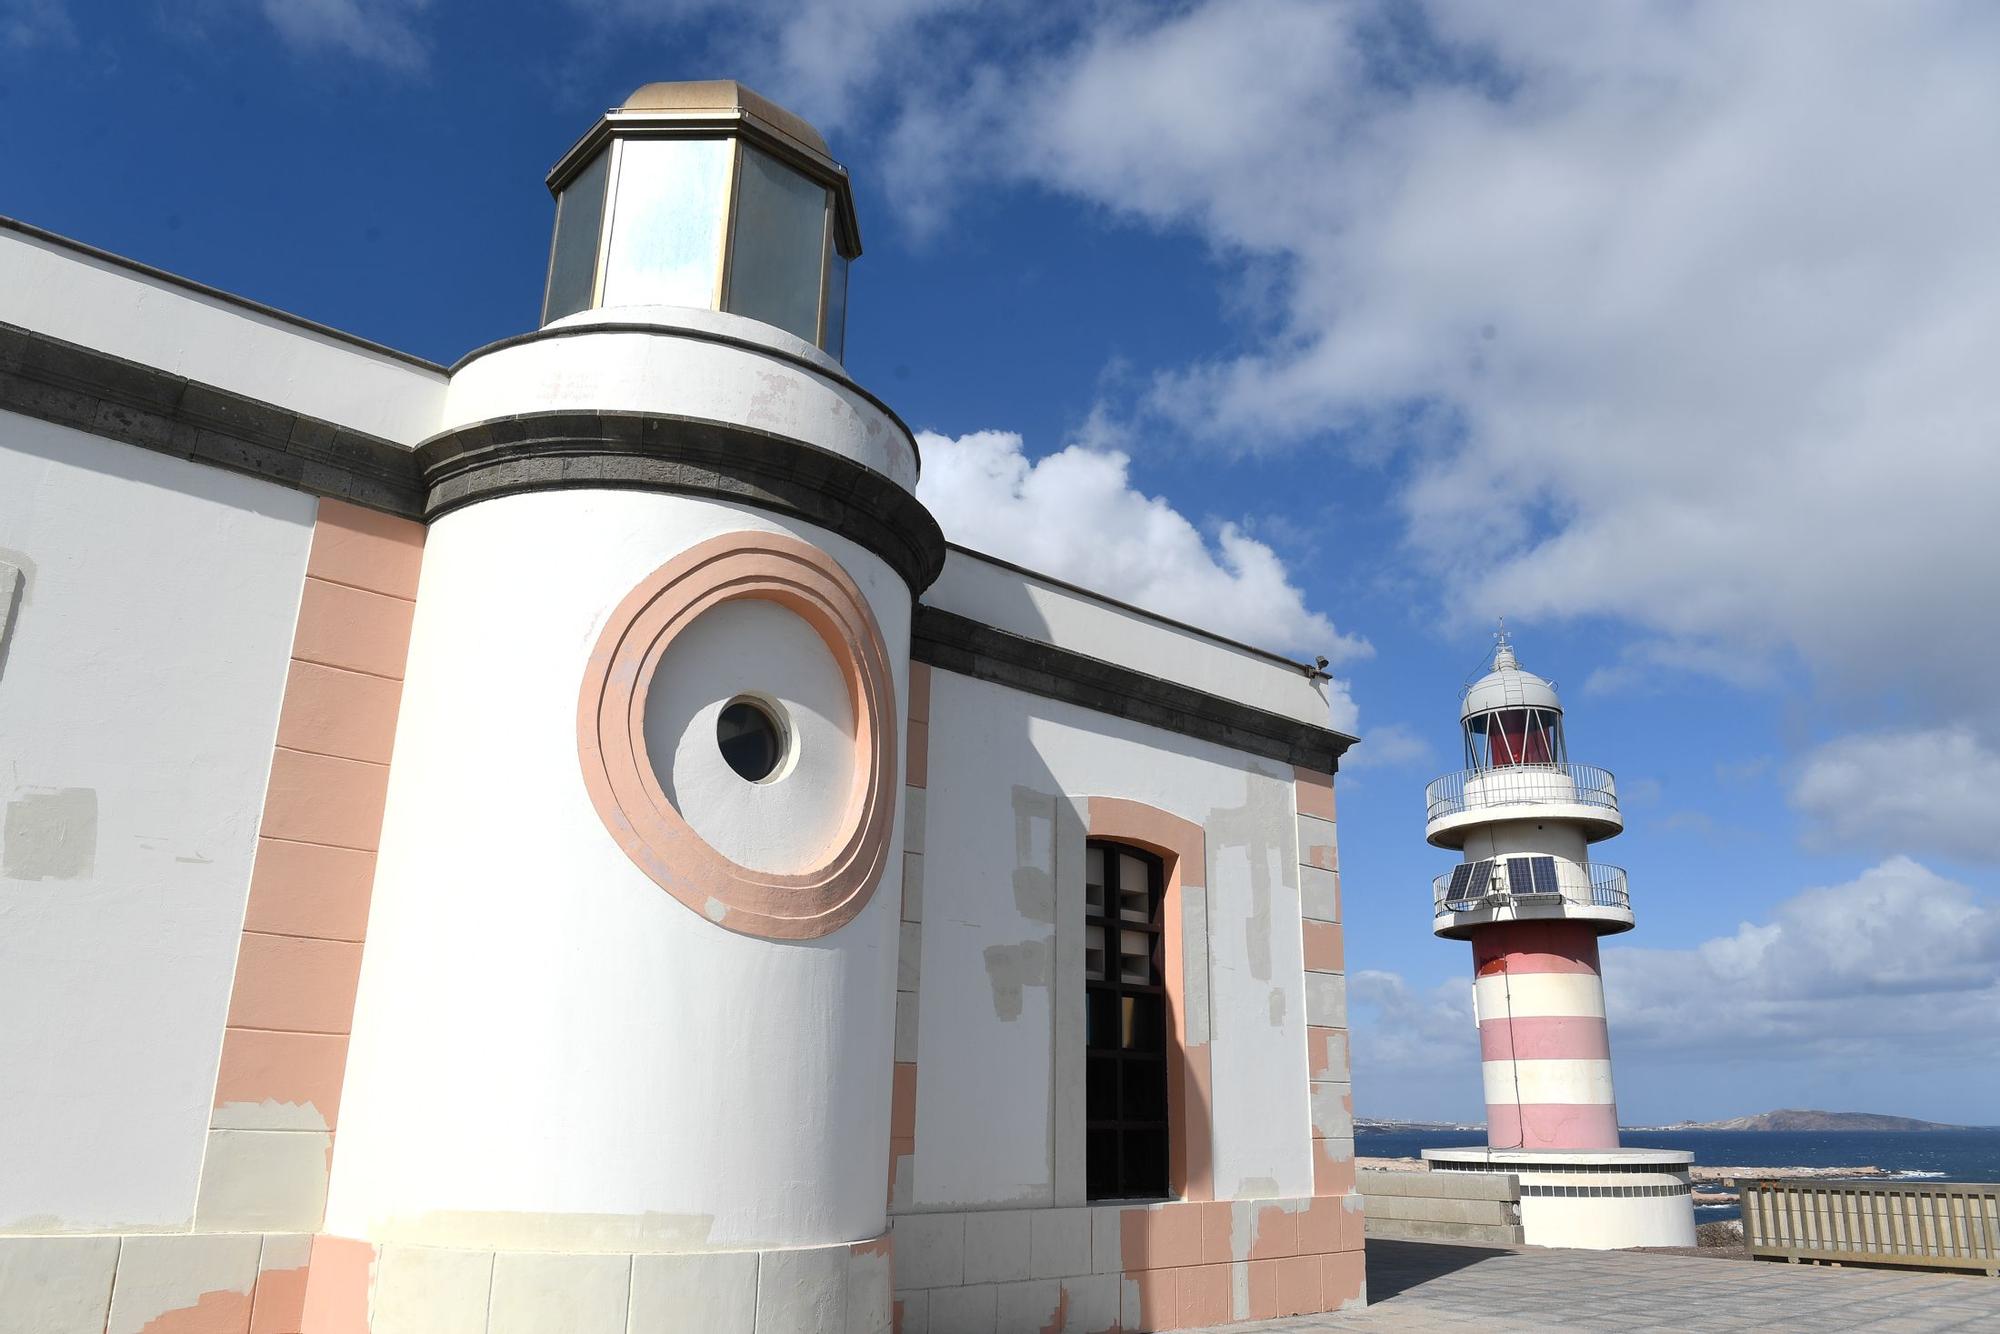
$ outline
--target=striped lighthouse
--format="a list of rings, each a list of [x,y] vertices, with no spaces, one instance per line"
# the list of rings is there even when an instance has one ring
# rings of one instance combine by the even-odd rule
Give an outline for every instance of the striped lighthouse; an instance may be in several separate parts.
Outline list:
[[[1462,852],[1462,861],[1433,882],[1434,935],[1471,942],[1488,1133],[1488,1150],[1426,1152],[1434,1170],[1508,1170],[1521,1176],[1524,1227],[1532,1244],[1602,1246],[1692,1242],[1692,1217],[1683,1152],[1621,1150],[1598,946],[1599,937],[1632,929],[1634,922],[1624,869],[1591,860],[1591,848],[1624,829],[1614,781],[1609,771],[1569,762],[1562,705],[1553,683],[1522,668],[1503,629],[1489,671],[1466,688],[1459,717],[1465,768],[1435,780],[1427,790],[1427,839],[1433,846]],[[1649,1208],[1621,1202],[1659,1201]]]

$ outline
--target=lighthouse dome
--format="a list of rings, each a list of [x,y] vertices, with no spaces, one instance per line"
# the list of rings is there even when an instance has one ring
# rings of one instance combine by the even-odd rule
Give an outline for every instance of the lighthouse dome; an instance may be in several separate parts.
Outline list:
[[[1553,683],[1520,667],[1510,644],[1503,640],[1496,651],[1492,670],[1468,686],[1463,699],[1461,717],[1465,719],[1497,710],[1527,708],[1561,710],[1560,700]]]

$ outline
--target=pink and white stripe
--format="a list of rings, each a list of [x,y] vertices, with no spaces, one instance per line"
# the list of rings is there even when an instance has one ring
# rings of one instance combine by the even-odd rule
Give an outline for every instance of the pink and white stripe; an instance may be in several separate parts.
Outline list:
[[[1618,1148],[1617,1120],[1596,935],[1587,922],[1498,922],[1474,936],[1475,992],[1491,1148],[1589,1150]]]

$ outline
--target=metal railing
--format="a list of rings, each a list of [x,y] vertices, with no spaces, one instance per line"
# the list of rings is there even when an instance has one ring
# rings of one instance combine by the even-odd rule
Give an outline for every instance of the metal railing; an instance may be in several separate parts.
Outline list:
[[[1829,1181],[1765,1180],[1740,1183],[1740,1199],[1746,1249],[1755,1257],[1836,1262],[1980,1270],[2000,1277],[2000,1185],[1938,1182],[1882,1184]]]
[[[1452,872],[1439,875],[1433,881],[1435,915],[1526,903],[1542,903],[1558,896],[1562,902],[1584,906],[1631,910],[1627,874],[1623,868],[1606,864],[1557,861],[1557,893],[1553,896],[1546,894],[1516,895],[1509,886],[1504,859],[1495,862],[1491,885],[1479,894],[1464,887],[1456,898],[1449,895]]]
[[[1508,766],[1459,771],[1434,780],[1426,789],[1428,822],[1474,809],[1518,804],[1545,805],[1584,805],[1616,812],[1619,807],[1612,773],[1590,765],[1548,765]]]

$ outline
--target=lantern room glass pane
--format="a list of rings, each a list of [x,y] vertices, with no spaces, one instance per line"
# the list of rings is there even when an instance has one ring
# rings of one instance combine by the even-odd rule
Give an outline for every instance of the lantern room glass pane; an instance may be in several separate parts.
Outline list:
[[[732,144],[726,140],[629,140],[622,145],[616,200],[612,213],[602,306],[662,304],[715,309]]]
[[[844,361],[844,330],[847,308],[848,275],[850,260],[835,251],[830,251],[825,318],[824,350],[837,361]]]
[[[727,311],[777,326],[809,342],[818,342],[822,268],[828,212],[828,190],[761,151],[745,144],[738,186]]]
[[[1554,710],[1516,708],[1498,710],[1466,720],[1468,752],[1475,767],[1494,768],[1527,765],[1546,765],[1564,762],[1560,714]]]
[[[604,150],[582,169],[560,193],[543,320],[544,324],[591,306],[598,254],[610,153]]]

